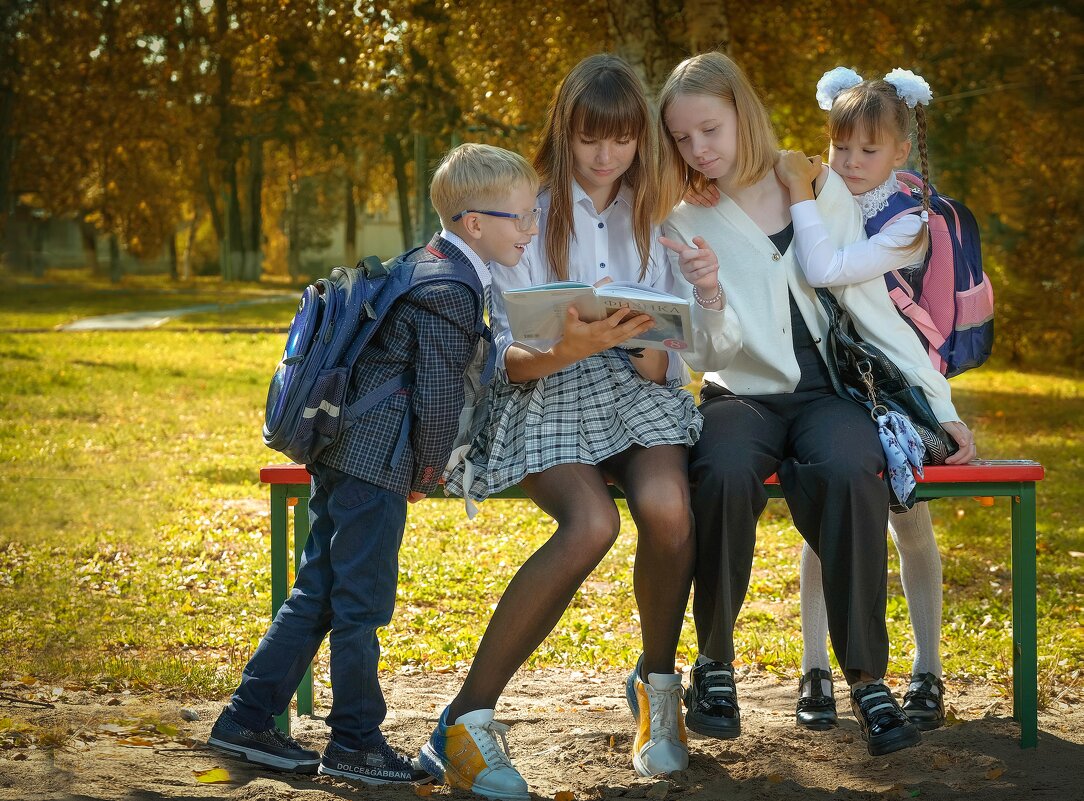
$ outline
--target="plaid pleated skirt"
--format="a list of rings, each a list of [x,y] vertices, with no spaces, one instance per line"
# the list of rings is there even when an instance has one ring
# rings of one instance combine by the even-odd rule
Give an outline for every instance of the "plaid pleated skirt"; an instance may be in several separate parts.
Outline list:
[[[673,380],[662,386],[643,378],[632,368],[629,355],[622,349],[613,348],[585,359],[561,371],[534,381],[514,385],[495,377],[488,423],[471,445],[465,457],[445,476],[448,494],[480,500],[520,482],[526,475],[541,472],[558,464],[576,463],[595,465],[635,445],[650,447],[663,444],[691,447],[699,437],[703,420],[690,393]]]

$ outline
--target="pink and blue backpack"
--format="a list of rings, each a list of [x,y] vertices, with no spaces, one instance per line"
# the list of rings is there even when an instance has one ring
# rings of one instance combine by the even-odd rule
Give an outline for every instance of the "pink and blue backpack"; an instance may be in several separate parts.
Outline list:
[[[900,313],[926,344],[931,363],[946,377],[952,377],[984,363],[990,355],[993,344],[993,291],[989,279],[982,269],[979,230],[973,214],[960,202],[938,193],[930,185],[929,246],[923,265],[889,272],[885,276],[890,295]],[[922,177],[914,172],[898,170],[896,174],[901,188],[889,200],[887,207],[865,223],[867,236],[872,236],[903,215],[922,212]]]

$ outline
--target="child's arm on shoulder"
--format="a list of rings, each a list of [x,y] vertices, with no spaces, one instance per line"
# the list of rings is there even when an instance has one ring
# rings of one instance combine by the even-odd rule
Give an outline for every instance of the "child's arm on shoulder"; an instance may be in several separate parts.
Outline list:
[[[464,401],[464,375],[478,340],[474,333],[477,298],[471,290],[459,283],[432,283],[412,295],[411,299],[420,309],[416,317],[417,351],[414,359],[416,379],[411,401],[413,424],[411,431],[411,445],[414,457],[414,472],[411,483],[411,493],[429,494],[436,489],[451,451]]]
[[[815,201],[805,200],[791,206],[797,260],[809,283],[815,287],[831,287],[861,282],[881,276],[890,271],[904,268],[922,261],[922,254],[916,255],[911,246],[921,229],[921,221],[917,215],[909,214],[893,222],[869,239],[862,239],[839,248],[832,242]]]

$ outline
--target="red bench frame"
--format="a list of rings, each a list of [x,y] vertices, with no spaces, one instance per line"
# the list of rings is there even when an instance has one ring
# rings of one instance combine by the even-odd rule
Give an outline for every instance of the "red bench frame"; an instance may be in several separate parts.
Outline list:
[[[1011,505],[1011,565],[1013,644],[1013,715],[1021,727],[1021,748],[1032,748],[1037,746],[1037,596],[1036,573],[1036,483],[1044,478],[1043,465],[1030,461],[994,461],[981,460],[958,466],[933,466],[925,468],[925,477],[919,480],[917,495],[922,501],[945,497],[1008,497]],[[290,579],[289,540],[289,508],[293,500],[293,570],[299,563],[308,534],[307,502],[310,490],[310,477],[304,466],[293,464],[268,465],[260,470],[260,480],[270,485],[271,523],[271,613],[273,617],[287,597]],[[311,670],[303,679],[297,691],[297,714],[311,714],[314,705]],[[782,497],[777,478],[773,475],[765,483],[772,498]],[[526,497],[517,486],[492,497],[521,499]],[[288,710],[276,719],[283,731],[290,731]],[[614,498],[622,497],[618,489],[612,488]]]

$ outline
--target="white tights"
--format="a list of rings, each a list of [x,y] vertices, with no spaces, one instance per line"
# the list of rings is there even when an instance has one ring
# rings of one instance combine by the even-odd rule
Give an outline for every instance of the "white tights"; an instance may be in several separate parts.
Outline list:
[[[916,645],[912,674],[930,672],[940,677],[942,673],[939,648],[942,608],[942,567],[927,502],[919,502],[908,512],[889,514],[889,529],[900,557],[900,575],[909,610]],[[817,668],[831,671],[827,649],[828,625],[822,583],[820,561],[807,543],[802,552],[800,575],[801,626],[803,637],[802,673]],[[824,693],[830,692],[829,683],[822,681]]]

